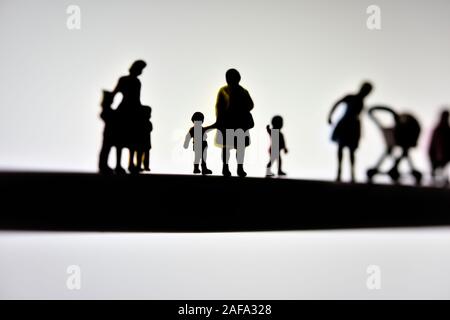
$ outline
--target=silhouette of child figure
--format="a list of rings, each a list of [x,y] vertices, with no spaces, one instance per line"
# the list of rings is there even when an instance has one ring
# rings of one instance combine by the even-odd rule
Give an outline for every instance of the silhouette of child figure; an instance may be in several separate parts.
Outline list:
[[[206,140],[206,133],[209,128],[203,128],[204,116],[201,112],[195,112],[190,120],[194,123],[194,126],[190,129],[185,138],[184,147],[186,150],[189,146],[189,143],[192,138],[193,142],[193,149],[195,154],[194,167],[193,174],[201,174],[206,175],[212,174],[212,171],[207,168],[207,162],[206,164],[207,156],[207,152],[208,144]],[[198,145],[201,140],[201,146]],[[201,171],[200,168],[200,161],[201,163]]]
[[[450,131],[449,118],[450,116],[449,111],[446,110],[441,113],[441,116],[439,122],[433,131],[431,141],[428,152],[429,158],[431,163],[432,175],[433,181],[436,183],[438,179],[437,171],[444,171],[447,165],[450,160]],[[445,184],[448,184],[448,178],[445,178]]]
[[[153,127],[151,121],[150,122],[152,109],[148,106],[142,106],[137,114],[139,118],[137,122],[137,137],[136,148],[130,152],[130,161],[134,161],[135,157],[136,163],[130,163],[131,170],[136,173],[144,171],[149,172],[150,170],[150,160],[151,138],[151,134]]]
[[[287,155],[288,151],[286,147],[285,141],[283,133],[280,132],[283,127],[283,118],[280,116],[273,117],[271,122],[272,128],[268,124],[266,128],[271,140],[271,145],[269,149],[270,159],[267,165],[266,170],[266,176],[269,177],[275,176],[274,175],[271,170],[272,165],[276,160],[278,163],[278,176],[284,176],[287,174],[282,171],[282,166],[281,151],[284,151]]]
[[[343,102],[346,106],[346,110],[342,118],[340,119],[335,128],[332,135],[332,140],[338,144],[338,163],[337,182],[341,181],[343,150],[347,147],[350,153],[351,175],[351,181],[354,182],[355,178],[354,168],[355,164],[355,152],[358,148],[361,132],[361,126],[359,117],[364,107],[364,99],[369,95],[373,88],[372,84],[365,82],[361,87],[360,91],[356,94],[346,96],[337,102],[331,109],[328,119],[328,123],[332,125],[332,116],[338,106]]]
[[[117,129],[115,124],[116,120],[115,113],[111,106],[114,98],[113,93],[107,91],[103,91],[103,98],[101,104],[102,110],[100,116],[105,124],[103,134],[103,140],[99,158],[99,172],[102,174],[111,174],[115,171],[108,166],[108,160],[110,152],[113,147],[117,147]]]

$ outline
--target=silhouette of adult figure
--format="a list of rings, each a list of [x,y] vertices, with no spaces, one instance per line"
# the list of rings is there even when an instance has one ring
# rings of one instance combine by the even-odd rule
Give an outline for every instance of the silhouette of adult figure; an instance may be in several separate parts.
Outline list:
[[[450,129],[449,120],[450,116],[449,111],[445,110],[441,114],[440,119],[438,123],[433,132],[431,140],[428,151],[429,158],[431,163],[432,175],[434,182],[437,182],[437,170],[444,170],[450,160]],[[445,182],[448,183],[448,179],[447,177]]]
[[[212,127],[217,128],[216,145],[222,148],[222,159],[223,165],[222,174],[227,177],[232,176],[229,167],[230,149],[236,149],[236,155],[238,166],[237,173],[239,177],[245,177],[247,174],[244,169],[245,148],[250,145],[249,129],[254,127],[253,119],[251,114],[254,104],[250,96],[249,92],[240,85],[241,76],[236,69],[231,69],[226,72],[226,79],[227,85],[221,88],[218,93],[216,105],[216,123]]]
[[[118,93],[122,93],[122,100],[116,110],[117,145],[116,149],[117,155],[116,173],[120,174],[125,172],[121,165],[122,149],[127,147],[130,151],[130,156],[129,167],[130,171],[134,170],[132,153],[138,148],[137,143],[139,141],[137,136],[139,132],[137,124],[138,121],[139,109],[142,105],[140,99],[141,83],[138,77],[141,75],[146,66],[146,62],[142,60],[136,60],[131,66],[129,70],[129,75],[120,78],[116,87],[112,93],[114,97]]]
[[[350,154],[351,174],[351,181],[355,182],[355,174],[354,170],[355,164],[355,152],[358,147],[361,134],[361,126],[359,117],[364,107],[364,99],[369,95],[373,88],[372,84],[365,82],[361,87],[358,93],[346,96],[335,103],[330,112],[328,119],[328,124],[333,124],[332,117],[337,108],[341,104],[346,104],[346,109],[344,114],[337,124],[332,135],[332,140],[338,144],[338,163],[337,182],[341,181],[342,164],[343,152],[345,148],[348,148]]]

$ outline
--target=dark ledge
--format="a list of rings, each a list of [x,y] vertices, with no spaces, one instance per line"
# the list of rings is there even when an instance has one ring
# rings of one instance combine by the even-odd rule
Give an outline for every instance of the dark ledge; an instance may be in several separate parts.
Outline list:
[[[151,232],[204,232],[237,231],[290,230],[360,228],[434,226],[450,225],[450,190],[380,185],[344,184],[282,179],[199,177],[175,175],[107,176],[92,174],[58,173],[0,173],[0,192],[2,203],[0,217],[0,230],[98,231]]]

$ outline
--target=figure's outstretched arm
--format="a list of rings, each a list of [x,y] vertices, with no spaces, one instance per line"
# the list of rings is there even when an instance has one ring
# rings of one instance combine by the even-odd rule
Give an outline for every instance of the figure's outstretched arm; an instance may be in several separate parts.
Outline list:
[[[389,107],[385,106],[375,106],[368,109],[368,114],[371,119],[375,122],[378,127],[383,128],[384,128],[383,124],[381,122],[375,115],[375,111],[382,111],[390,113],[393,117],[396,122],[397,122],[398,118],[398,116],[396,112],[394,110]]]
[[[192,137],[190,133],[191,132],[188,132],[185,138],[184,145],[183,147],[186,149],[189,147],[190,139],[191,141]]]
[[[121,79],[120,78],[115,88],[112,92],[112,95],[114,98],[116,94],[120,92],[121,83]]]
[[[216,123],[213,124],[206,127],[204,127],[204,130],[205,132],[211,130],[216,129],[217,127]]]
[[[340,100],[334,104],[331,110],[330,111],[328,118],[328,123],[331,124],[332,124],[332,117],[337,108],[344,100],[345,99],[342,99]]]
[[[270,125],[267,125],[266,128],[268,134],[271,135],[271,130]]]

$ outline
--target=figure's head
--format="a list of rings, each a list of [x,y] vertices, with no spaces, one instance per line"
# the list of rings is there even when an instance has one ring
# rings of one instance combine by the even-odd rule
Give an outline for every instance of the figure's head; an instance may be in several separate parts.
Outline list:
[[[146,66],[147,65],[145,61],[141,60],[136,60],[131,66],[129,70],[130,75],[134,76],[138,76],[142,74],[143,71]]]
[[[203,113],[199,112],[195,112],[192,117],[191,119],[193,123],[198,122],[199,122],[203,123],[204,121],[204,117]]]
[[[441,118],[440,120],[441,124],[443,124],[448,125],[450,116],[450,114],[448,110],[444,110],[441,114]]]
[[[282,129],[283,125],[283,118],[280,116],[274,116],[272,119],[272,125],[274,129]]]
[[[239,85],[241,78],[240,73],[235,69],[229,69],[226,73],[226,80],[228,85],[231,86],[235,86]]]
[[[373,85],[372,84],[368,82],[364,82],[361,87],[359,93],[359,94],[361,97],[365,97],[369,95],[373,89]]]

